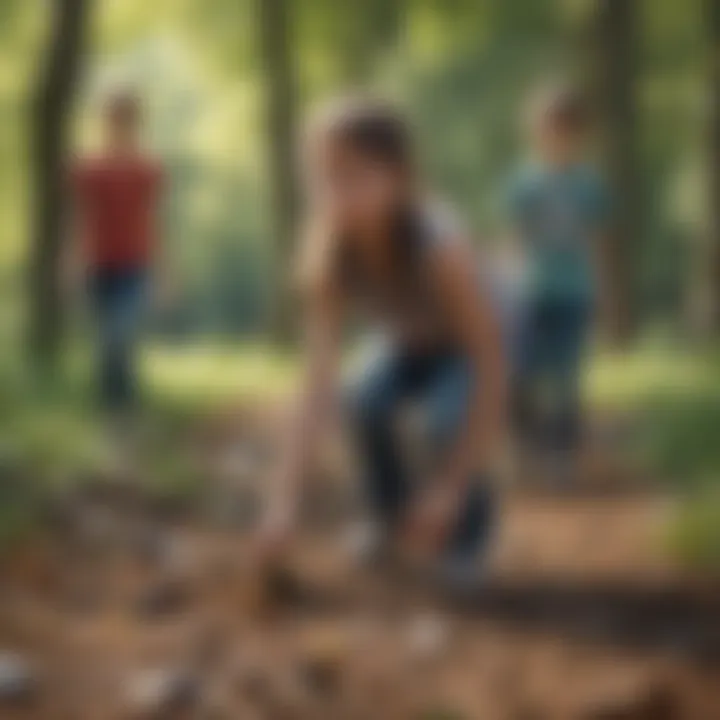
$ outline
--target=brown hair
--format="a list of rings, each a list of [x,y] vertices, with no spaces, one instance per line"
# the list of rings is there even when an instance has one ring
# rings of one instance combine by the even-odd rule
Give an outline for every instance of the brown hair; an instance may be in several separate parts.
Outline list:
[[[362,96],[354,96],[333,101],[321,108],[311,121],[309,128],[310,137],[320,135],[334,139],[369,159],[410,178],[414,175],[416,168],[413,133],[409,123],[398,109],[384,100]],[[337,238],[310,223],[302,240],[299,273],[301,288],[313,288],[331,281],[331,275],[340,263],[342,239]],[[408,247],[404,240],[410,231],[409,215],[404,211],[396,218],[398,246]]]
[[[408,122],[402,113],[393,105],[381,99],[364,96],[352,96],[334,100],[320,109],[311,122],[310,131],[332,137],[368,158],[398,170],[411,171],[415,169],[413,133]]]
[[[131,89],[125,88],[114,90],[105,100],[103,107],[104,114],[107,121],[113,125],[132,128],[136,127],[140,124],[142,117],[142,104],[139,95]]]
[[[585,93],[575,85],[568,83],[553,83],[542,87],[534,93],[531,101],[530,112],[531,121],[547,123],[551,126],[561,131],[576,134],[580,134],[589,130],[592,123],[592,111]]]

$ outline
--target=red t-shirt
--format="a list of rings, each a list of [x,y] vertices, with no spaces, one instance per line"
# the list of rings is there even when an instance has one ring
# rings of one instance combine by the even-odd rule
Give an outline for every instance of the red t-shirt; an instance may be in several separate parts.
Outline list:
[[[83,240],[87,260],[91,267],[122,269],[142,267],[149,262],[156,240],[156,216],[162,181],[162,170],[157,162],[141,157],[118,158],[106,157],[80,161],[74,169],[73,181]]]

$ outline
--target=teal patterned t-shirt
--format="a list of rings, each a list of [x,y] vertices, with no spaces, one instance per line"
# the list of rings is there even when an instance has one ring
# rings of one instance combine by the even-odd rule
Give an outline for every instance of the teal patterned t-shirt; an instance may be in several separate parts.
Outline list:
[[[595,293],[595,274],[593,266],[593,245],[598,232],[606,224],[608,212],[608,198],[604,182],[589,165],[577,165],[561,168],[532,164],[522,168],[512,182],[509,197],[510,212],[513,223],[520,235],[528,259],[530,292],[534,297],[591,300]]]

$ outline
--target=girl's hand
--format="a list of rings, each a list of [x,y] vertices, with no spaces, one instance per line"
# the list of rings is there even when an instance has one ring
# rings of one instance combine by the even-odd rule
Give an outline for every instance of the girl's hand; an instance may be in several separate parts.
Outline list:
[[[406,522],[404,536],[410,545],[410,549],[424,553],[432,553],[439,552],[448,536],[458,512],[459,496],[458,488],[454,484],[442,480],[433,484],[428,490],[424,492],[411,510]]]
[[[274,565],[281,559],[287,551],[295,529],[296,513],[294,503],[286,499],[274,501],[266,513],[263,519],[256,538],[255,551],[255,557],[262,566]]]

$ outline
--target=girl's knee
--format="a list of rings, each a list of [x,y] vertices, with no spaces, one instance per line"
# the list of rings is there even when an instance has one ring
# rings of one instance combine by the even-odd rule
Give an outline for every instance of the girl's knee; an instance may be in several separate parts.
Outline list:
[[[388,401],[388,397],[371,384],[359,382],[345,389],[344,396],[344,405],[353,423],[363,428],[370,428],[388,424],[393,412],[393,404]]]

